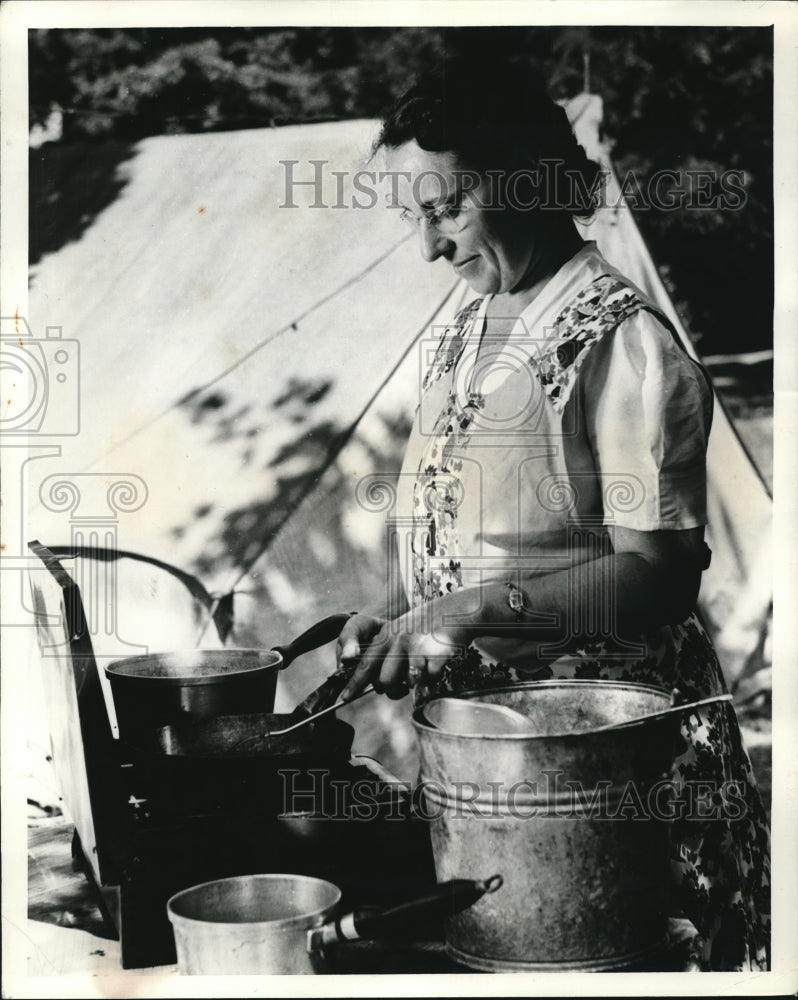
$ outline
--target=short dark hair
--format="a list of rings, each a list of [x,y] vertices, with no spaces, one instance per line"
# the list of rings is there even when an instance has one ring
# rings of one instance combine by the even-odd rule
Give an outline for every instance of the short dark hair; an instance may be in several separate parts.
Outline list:
[[[452,58],[419,76],[387,112],[372,150],[375,154],[382,147],[398,148],[413,139],[426,152],[453,152],[465,167],[483,174],[492,169],[508,176],[526,170],[548,180],[547,190],[538,192],[542,202],[584,219],[592,215],[597,205],[603,172],[578,143],[564,109],[547,95],[542,81],[531,67]],[[580,183],[573,183],[576,174]]]

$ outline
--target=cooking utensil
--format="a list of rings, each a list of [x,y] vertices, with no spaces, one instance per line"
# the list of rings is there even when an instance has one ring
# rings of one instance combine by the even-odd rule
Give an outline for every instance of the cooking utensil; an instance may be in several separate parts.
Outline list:
[[[338,668],[335,672],[330,675],[295,708],[292,714],[297,719],[316,714],[334,703],[341,694],[356,668],[358,663],[354,662]]]
[[[486,893],[496,892],[503,883],[500,875],[481,882],[457,879],[441,884],[423,897],[379,911],[360,910],[330,921],[342,895],[336,884],[302,875],[262,874],[223,879],[192,887],[170,897],[166,908],[175,936],[179,973],[193,975],[260,974],[316,974],[328,971],[328,949],[347,940],[368,939],[377,940],[426,931],[431,921],[446,917],[474,904]]]
[[[262,769],[266,758],[273,757],[276,768],[309,766],[307,755],[321,756],[332,733],[351,733],[346,746],[350,749],[354,733],[351,727],[332,717],[335,710],[373,691],[371,685],[345,703],[330,705],[312,715],[306,714],[306,706],[330,697],[332,692],[344,686],[354,667],[337,670],[289,714],[259,713],[246,713],[175,723],[145,732],[140,731],[132,747],[137,762],[148,761],[151,766],[157,766],[157,757],[211,763],[223,775],[226,767],[217,760],[225,756],[232,762],[251,758],[253,768]],[[295,730],[306,730],[292,740],[288,739]],[[183,767],[190,773],[190,763]],[[228,765],[228,770],[233,774],[233,767]]]
[[[590,731],[595,734],[637,726],[666,716],[680,713],[700,707],[721,702],[730,702],[734,698],[729,694],[722,694],[713,696],[687,703],[679,704],[636,718],[617,723],[600,726]]]
[[[249,796],[263,815],[277,815],[286,811],[286,775],[317,772],[330,776],[342,773],[348,764],[354,732],[351,726],[333,716],[339,705],[333,705],[312,717],[304,715],[306,705],[345,684],[353,668],[335,672],[290,714],[245,713],[176,722],[150,730],[140,730],[126,744],[131,761],[146,778],[150,797],[157,796],[160,808],[167,809],[199,802],[206,811],[237,806]]]
[[[528,718],[508,706],[475,700],[446,697],[441,697],[430,702],[423,710],[424,717],[429,724],[443,730],[460,734],[483,735],[499,735],[520,734],[531,735],[534,731]]]
[[[323,809],[322,791],[302,797],[306,789],[315,787],[315,779],[306,775],[320,774],[318,785],[347,773],[354,736],[354,728],[332,714],[292,735],[272,740],[254,740],[233,753],[230,749],[250,736],[258,736],[270,727],[287,724],[291,718],[288,714],[254,713],[175,723],[150,732],[141,732],[125,746],[150,803],[161,813],[201,812],[205,814],[244,809],[265,817],[272,817],[297,808],[291,798],[299,798],[303,809]]]
[[[291,775],[323,774],[329,778],[342,775],[348,767],[354,734],[352,726],[335,717],[332,705],[326,713],[303,719],[297,709],[290,713],[244,713],[200,719],[186,719],[148,731],[140,730],[126,744],[128,755],[145,782],[148,798],[156,800],[161,811],[200,808],[204,812],[239,808],[246,802],[262,816],[273,817],[293,809],[289,802]],[[321,794],[310,796],[315,802]]]
[[[233,752],[239,749],[243,745],[258,740],[266,740],[283,737],[313,723],[339,709],[358,700],[364,696],[374,692],[373,686],[368,686],[347,701],[331,705],[317,712],[313,715],[302,717],[281,729],[265,728],[263,732],[244,738],[230,748],[228,752]],[[290,719],[296,718],[296,710],[291,713]]]
[[[538,735],[529,718],[506,705],[468,699],[441,697],[429,703],[423,710],[423,716],[430,725],[460,735],[520,735],[533,736]],[[635,718],[591,728],[593,734],[641,724],[659,717],[695,709],[706,705],[733,700],[730,694],[722,694],[691,702],[673,705],[662,710]]]
[[[341,614],[324,618],[287,645],[278,645],[269,650],[257,649],[184,650],[129,657],[109,663],[105,669],[110,682],[120,735],[123,740],[134,736],[137,732],[155,729],[183,719],[200,719],[242,712],[260,711],[267,712],[273,708],[278,672],[284,669],[296,658],[337,638],[350,615]]]

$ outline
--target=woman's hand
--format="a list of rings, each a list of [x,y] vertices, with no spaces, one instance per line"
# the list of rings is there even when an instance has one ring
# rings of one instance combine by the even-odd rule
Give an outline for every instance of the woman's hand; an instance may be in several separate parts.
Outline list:
[[[359,615],[351,619],[341,634],[340,647],[340,660],[345,665],[353,660],[357,661],[357,666],[342,695],[342,699],[347,700],[372,683],[377,691],[395,699],[402,698],[424,675],[434,679],[452,656],[462,652],[470,640],[466,628],[438,625],[432,604],[413,610],[393,621],[384,621]],[[364,622],[358,622],[358,618],[367,618]]]
[[[337,641],[336,654],[338,669],[344,669],[353,665],[371,641],[380,631],[386,623],[385,618],[365,613],[357,613],[350,618],[340,633]]]

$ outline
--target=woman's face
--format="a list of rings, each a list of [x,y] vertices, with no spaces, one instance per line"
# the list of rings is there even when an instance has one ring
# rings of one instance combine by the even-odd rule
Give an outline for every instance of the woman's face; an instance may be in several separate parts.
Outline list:
[[[424,151],[414,140],[399,147],[385,149],[385,168],[392,176],[392,194],[399,206],[417,221],[421,256],[431,262],[441,257],[479,294],[503,294],[520,290],[534,270],[543,250],[536,238],[530,213],[503,207],[492,207],[490,193],[484,181],[472,194],[466,193],[463,198],[464,211],[458,216],[459,231],[441,230],[427,218],[432,210],[456,202],[464,187],[469,185],[468,172],[453,153]]]

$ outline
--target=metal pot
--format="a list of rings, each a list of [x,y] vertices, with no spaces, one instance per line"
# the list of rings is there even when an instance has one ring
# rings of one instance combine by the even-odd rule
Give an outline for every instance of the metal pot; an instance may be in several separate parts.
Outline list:
[[[329,922],[342,896],[337,886],[324,880],[298,875],[264,874],[217,880],[189,888],[171,897],[166,906],[175,936],[179,973],[188,975],[265,974],[317,974],[329,971],[327,951],[334,946],[357,939],[390,940],[397,937],[403,941],[427,930],[430,922],[469,907],[483,895],[501,889],[502,879],[496,875],[483,882],[456,879],[439,885],[423,897],[376,912],[362,909]]]
[[[314,974],[323,971],[323,960],[319,952],[309,952],[306,946],[307,931],[323,924],[339,902],[342,894],[337,886],[323,880],[297,875],[252,875],[219,880],[190,888],[170,898],[167,904],[168,915],[174,932],[179,973],[186,975],[266,974]]]
[[[309,782],[299,777],[314,772],[325,776],[316,783],[323,791],[334,778],[343,774],[349,763],[354,732],[351,725],[331,715],[309,724],[292,736],[274,740],[254,740],[236,747],[244,739],[288,723],[294,718],[291,714],[251,713],[179,722],[150,731],[139,731],[127,745],[129,757],[142,781],[148,799],[157,803],[160,811],[178,812],[183,808],[200,806],[204,811],[216,811],[248,803],[253,812],[271,817],[290,809],[291,788],[305,789]],[[320,798],[314,810],[323,811],[324,803]]]
[[[669,776],[681,717],[668,714],[624,728],[594,732],[607,724],[620,723],[669,707],[669,693],[648,685],[594,680],[550,681],[465,693],[462,698],[503,704],[524,714],[534,726],[533,734],[461,734],[432,726],[421,707],[414,714],[437,878],[481,870],[488,859],[505,873],[505,891],[447,922],[447,952],[456,960],[474,968],[493,971],[560,970],[596,971],[627,967],[661,950],[666,939],[669,866],[668,784],[659,780]]]
[[[121,738],[126,740],[145,730],[151,730],[183,720],[205,719],[223,715],[256,711],[268,712],[273,708],[278,672],[286,668],[295,658],[336,639],[349,615],[333,615],[317,623],[288,645],[276,646],[269,650],[256,649],[184,650],[129,657],[109,663],[104,670],[109,679]]]

